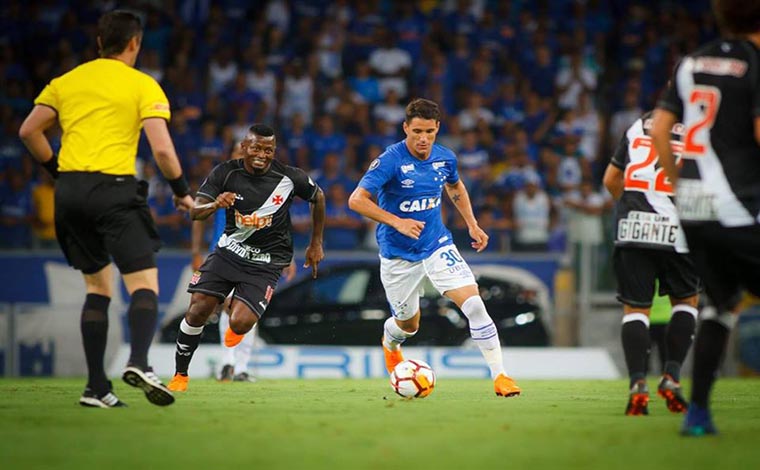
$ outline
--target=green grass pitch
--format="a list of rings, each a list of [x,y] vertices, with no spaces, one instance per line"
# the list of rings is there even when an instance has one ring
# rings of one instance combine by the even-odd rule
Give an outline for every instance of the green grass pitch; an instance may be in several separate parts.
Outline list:
[[[758,468],[760,460],[760,380],[720,379],[713,402],[716,423],[722,435],[705,438],[684,438],[677,435],[682,416],[669,414],[660,398],[652,397],[649,417],[624,417],[627,393],[625,381],[521,381],[523,396],[507,399],[495,397],[489,380],[440,379],[431,397],[407,401],[393,395],[386,380],[262,380],[256,383],[220,383],[210,380],[191,380],[189,392],[180,395],[175,405],[162,409],[149,404],[139,391],[119,382],[115,390],[130,408],[105,410],[83,408],[76,404],[84,381],[72,379],[1,379],[0,384],[0,467],[7,470],[47,468],[88,469],[245,469],[464,469],[675,469]],[[650,389],[656,386],[656,379],[650,379]]]

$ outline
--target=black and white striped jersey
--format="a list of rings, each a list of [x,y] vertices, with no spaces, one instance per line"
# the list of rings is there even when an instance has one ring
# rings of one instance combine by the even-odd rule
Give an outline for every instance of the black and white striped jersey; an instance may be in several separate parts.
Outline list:
[[[616,246],[626,246],[687,253],[688,249],[673,200],[673,188],[658,161],[658,156],[648,132],[652,125],[651,111],[633,123],[622,138],[610,162],[624,173],[624,191],[616,206]],[[681,144],[678,140],[683,129],[679,122],[673,129],[671,144],[676,156],[680,155]]]
[[[312,203],[318,191],[318,187],[305,172],[297,168],[284,165],[276,160],[272,162],[269,170],[261,175],[250,174],[245,168],[242,159],[224,162],[215,167],[199,189],[197,195],[214,200],[222,192],[232,192],[236,194],[235,204],[226,210],[226,223],[224,233],[220,238],[215,251],[231,260],[257,264],[265,264],[275,266],[288,266],[293,255],[292,228],[289,212],[289,208],[295,195]]]
[[[754,119],[760,116],[760,50],[750,41],[721,39],[710,43],[684,58],[677,66],[669,87],[658,103],[658,107],[674,112],[685,125],[683,159],[676,199],[680,218],[685,224],[716,220],[726,227],[746,226],[760,223],[758,216],[760,212],[760,147],[754,137]]]

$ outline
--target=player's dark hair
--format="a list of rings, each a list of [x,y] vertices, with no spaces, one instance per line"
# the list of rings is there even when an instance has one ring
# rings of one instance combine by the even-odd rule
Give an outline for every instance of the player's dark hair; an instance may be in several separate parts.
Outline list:
[[[139,16],[132,12],[124,10],[114,10],[103,15],[98,22],[98,37],[100,40],[100,57],[108,57],[120,54],[125,50],[129,42],[133,37],[141,35],[143,30],[141,21]]]
[[[712,0],[712,8],[719,26],[724,34],[733,35],[742,35],[760,32],[760,3],[756,0]]]
[[[249,127],[249,132],[258,136],[263,137],[269,137],[274,136],[275,133],[273,128],[265,124],[257,123]]]
[[[440,117],[441,115],[439,107],[435,102],[422,98],[416,98],[408,104],[405,111],[406,115],[405,120],[407,124],[410,123],[413,118],[432,119],[436,121],[440,121]]]

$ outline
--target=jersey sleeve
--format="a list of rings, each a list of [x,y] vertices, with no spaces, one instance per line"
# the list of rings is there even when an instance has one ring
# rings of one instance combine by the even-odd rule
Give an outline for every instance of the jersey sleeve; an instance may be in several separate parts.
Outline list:
[[[453,185],[459,182],[460,178],[458,172],[458,163],[456,157],[452,151],[451,155],[450,166],[450,171],[446,177],[446,184]]]
[[[202,196],[211,200],[216,200],[216,197],[223,192],[223,185],[226,172],[222,164],[215,167],[204,181],[195,196]]]
[[[384,153],[371,162],[367,171],[357,185],[366,190],[373,195],[376,195],[381,188],[389,181],[391,180],[395,172],[396,167],[392,157]]]
[[[619,169],[624,170],[627,165],[629,161],[629,154],[628,149],[629,145],[629,141],[628,136],[624,135],[619,142],[615,151],[611,158],[610,164]]]
[[[660,97],[657,103],[657,107],[671,112],[675,114],[680,122],[683,115],[683,103],[678,92],[677,82],[676,78],[682,63],[679,63],[676,67],[674,72],[665,90]]]
[[[297,168],[292,168],[291,173],[289,176],[292,180],[294,185],[294,193],[300,198],[309,202],[314,202],[316,196],[320,187],[302,170]]]
[[[56,80],[53,80],[47,85],[37,97],[34,101],[34,105],[42,105],[47,106],[56,110],[57,112],[59,109],[59,96],[57,90],[56,84]]]
[[[168,99],[158,83],[152,77],[145,75],[139,100],[139,116],[141,120],[149,118],[162,118],[168,121],[170,120],[170,107]]]

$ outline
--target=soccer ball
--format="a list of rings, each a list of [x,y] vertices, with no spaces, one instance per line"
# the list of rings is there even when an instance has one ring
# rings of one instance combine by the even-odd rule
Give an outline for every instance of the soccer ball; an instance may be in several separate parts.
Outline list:
[[[405,398],[422,398],[431,394],[434,388],[436,379],[434,371],[425,361],[416,360],[406,360],[396,365],[390,376],[390,383],[394,391],[399,395]]]

